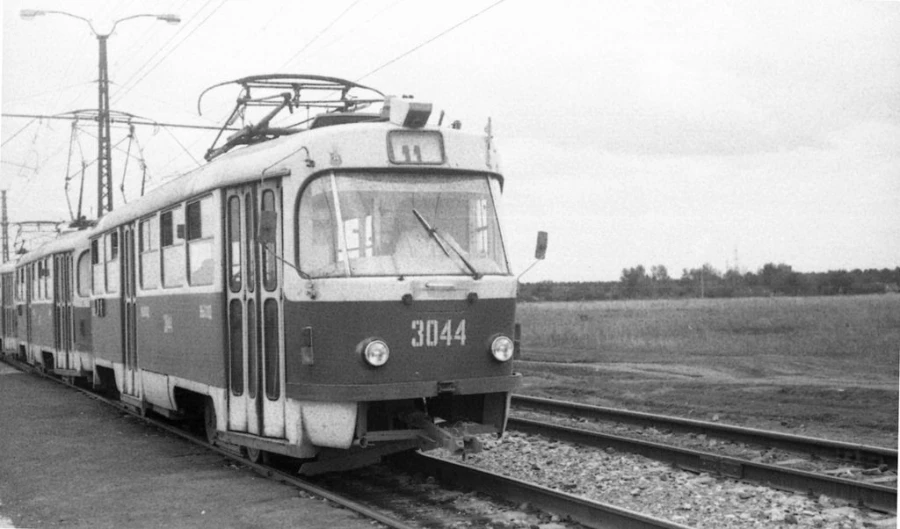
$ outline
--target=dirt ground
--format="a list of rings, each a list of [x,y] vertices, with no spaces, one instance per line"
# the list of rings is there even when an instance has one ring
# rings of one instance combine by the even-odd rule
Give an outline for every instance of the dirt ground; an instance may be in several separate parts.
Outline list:
[[[524,383],[520,393],[653,413],[660,413],[856,443],[897,448],[898,434],[898,388],[895,382],[854,375],[824,377],[815,373],[760,377],[697,365],[648,363],[563,363],[519,361],[516,369],[524,374]]]
[[[333,527],[371,529],[371,522],[325,501],[256,475],[251,470],[140,422],[75,391],[46,380],[18,372],[0,362],[0,527],[34,528],[57,527],[88,528],[194,527],[223,528]]]

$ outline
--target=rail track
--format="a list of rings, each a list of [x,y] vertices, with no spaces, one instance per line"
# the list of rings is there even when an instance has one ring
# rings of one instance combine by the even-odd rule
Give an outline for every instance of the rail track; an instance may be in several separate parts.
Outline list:
[[[608,421],[647,427],[663,428],[682,432],[700,434],[736,442],[762,445],[795,452],[856,462],[862,464],[875,466],[885,464],[892,470],[897,471],[898,451],[887,448],[820,439],[696,420],[624,410],[528,396],[514,395],[511,401],[515,409],[528,409],[541,412],[571,415],[595,421]]]
[[[638,454],[696,472],[707,472],[789,491],[822,494],[850,501],[883,512],[897,513],[897,492],[896,488],[763,463],[619,435],[608,434],[512,416],[508,422],[511,429],[589,446],[614,449]],[[698,421],[532,397],[513,396],[514,410],[526,410],[562,415],[595,421],[605,421],[671,430],[792,451],[817,457],[829,457],[870,465],[880,465],[896,471],[897,451],[884,448],[851,444]]]
[[[685,526],[614,506],[590,500],[466,465],[416,453],[393,458],[392,465],[406,472],[433,476],[439,480],[481,493],[504,502],[525,503],[540,510],[555,514],[560,520],[567,520],[585,527],[612,529],[687,529]],[[238,446],[217,446],[210,444],[202,434],[189,432],[166,421],[157,419],[118,401],[96,393],[65,380],[50,375],[12,358],[0,355],[0,359],[17,369],[54,380],[99,401],[138,418],[146,423],[247,467],[266,478],[293,486],[305,492],[325,499],[390,528],[405,529],[425,526],[437,528],[441,515],[415,513],[420,501],[401,498],[398,502],[380,501],[387,509],[373,507],[371,499],[358,500],[351,496],[335,492],[330,487],[317,484],[317,480],[298,477],[277,466],[253,463],[243,457]],[[466,526],[478,526],[478,519],[473,521]]]

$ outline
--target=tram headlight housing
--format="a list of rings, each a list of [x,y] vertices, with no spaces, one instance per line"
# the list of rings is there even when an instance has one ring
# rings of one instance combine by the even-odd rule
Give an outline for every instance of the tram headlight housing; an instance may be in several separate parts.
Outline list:
[[[508,361],[513,357],[514,351],[514,343],[512,339],[504,335],[497,335],[491,340],[490,351],[492,355],[497,361],[502,362]]]
[[[373,367],[381,367],[387,362],[390,356],[390,350],[385,341],[376,338],[367,340],[361,343],[358,350],[360,350],[363,358],[367,364]]]

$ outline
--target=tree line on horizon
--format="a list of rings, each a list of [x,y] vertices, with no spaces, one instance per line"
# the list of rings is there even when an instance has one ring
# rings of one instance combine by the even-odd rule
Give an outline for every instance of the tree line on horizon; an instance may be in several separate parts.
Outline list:
[[[767,263],[756,272],[742,272],[736,269],[729,269],[723,273],[707,263],[699,268],[683,269],[680,279],[671,277],[665,265],[652,266],[649,271],[642,265],[623,269],[619,281],[571,282],[544,281],[520,284],[518,298],[522,301],[577,301],[631,299],[756,297],[773,296],[822,296],[896,293],[900,292],[900,266],[893,269],[839,270],[824,272],[797,272],[788,264]]]

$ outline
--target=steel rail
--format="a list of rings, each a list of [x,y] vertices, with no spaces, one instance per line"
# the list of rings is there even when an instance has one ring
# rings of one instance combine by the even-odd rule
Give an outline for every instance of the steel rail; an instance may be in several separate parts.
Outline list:
[[[735,479],[759,484],[782,490],[804,493],[823,494],[857,503],[879,511],[897,513],[897,490],[894,488],[803,471],[695,450],[681,448],[663,444],[518,418],[509,418],[507,427],[518,431],[598,448],[610,447],[620,451],[637,454],[670,464],[686,470],[697,472],[708,472]]]
[[[22,371],[38,375],[76,390],[89,397],[138,418],[148,424],[215,452],[228,459],[248,467],[257,473],[269,479],[294,486],[310,494],[323,498],[359,514],[395,529],[413,529],[413,527],[370,507],[334,493],[305,480],[262,464],[253,463],[230,450],[209,444],[206,440],[165,423],[142,414],[120,401],[115,401],[64,380],[51,376],[37,368],[0,354],[0,360]]]
[[[434,476],[443,481],[470,488],[487,495],[518,503],[525,502],[544,511],[567,517],[587,527],[601,529],[687,529],[687,526],[649,516],[615,506],[560,492],[546,487],[424,454],[416,453],[391,459],[391,463],[410,472],[422,472]]]
[[[682,432],[696,433],[737,442],[762,445],[800,453],[852,461],[872,466],[887,465],[889,469],[897,471],[898,450],[882,447],[828,440],[803,436],[669,416],[645,413],[521,395],[513,395],[512,400],[513,409],[528,409],[536,411],[566,414],[599,421],[609,421],[649,427],[664,428]]]

